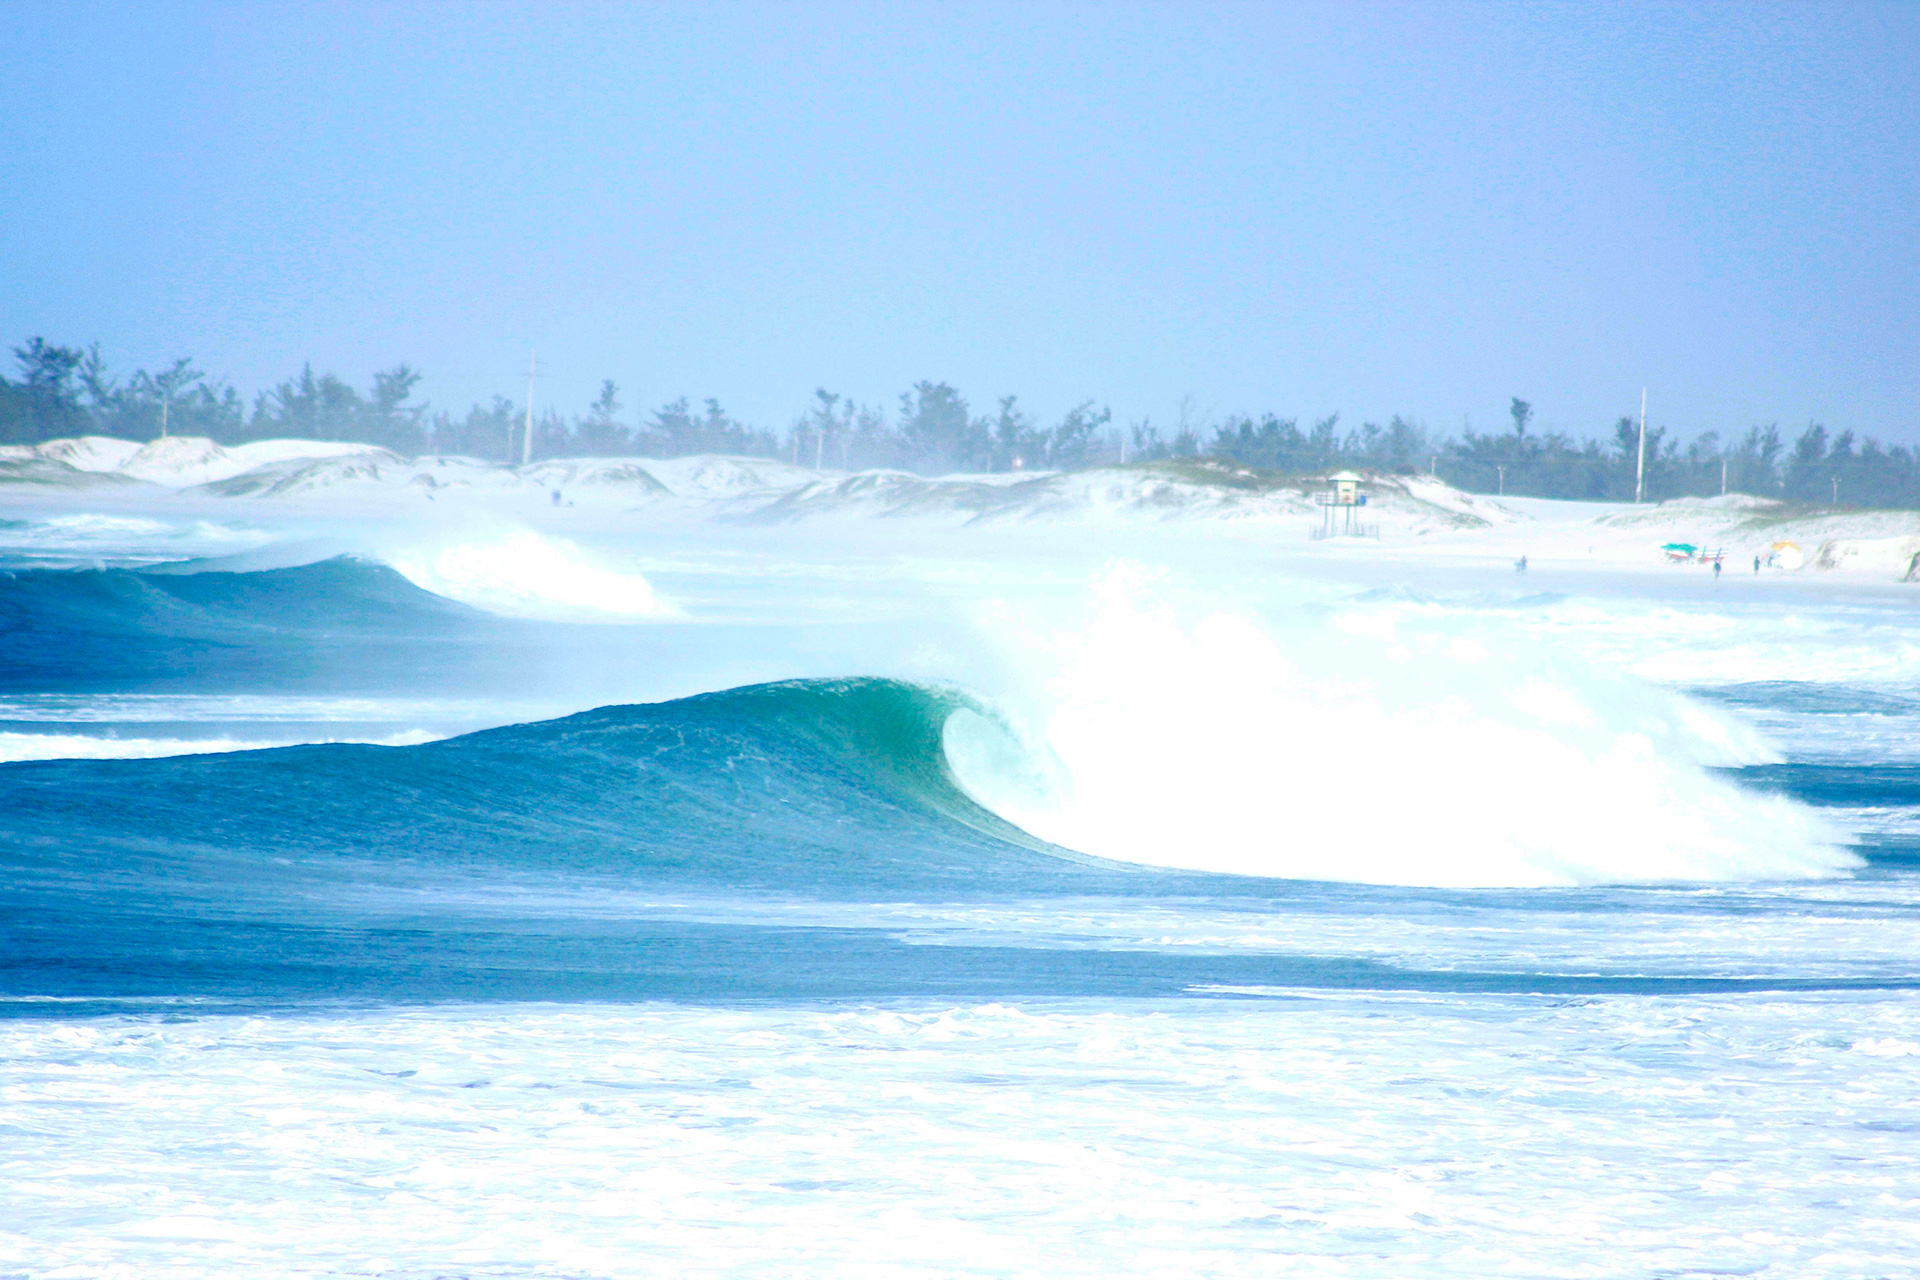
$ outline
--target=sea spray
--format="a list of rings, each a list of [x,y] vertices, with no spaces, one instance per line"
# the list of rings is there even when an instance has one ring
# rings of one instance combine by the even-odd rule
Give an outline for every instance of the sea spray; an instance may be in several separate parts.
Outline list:
[[[416,541],[382,555],[382,559],[423,589],[508,617],[584,622],[628,622],[677,618],[682,611],[658,596],[644,576],[606,568],[572,541],[521,528],[470,532],[468,536]]]
[[[1122,563],[1095,580],[1085,620],[1062,628],[1001,608],[982,621],[1003,643],[1019,688],[996,702],[1001,718],[956,713],[944,740],[956,781],[976,800],[1039,838],[1086,854],[1158,866],[1262,876],[1435,886],[1535,886],[1818,877],[1861,865],[1811,811],[1789,800],[1745,792],[1708,769],[1778,759],[1762,738],[1727,714],[1613,673],[1558,663],[1484,613],[1423,612],[1416,627],[1377,607],[1298,612],[1279,622],[1219,611],[1187,620],[1166,599],[1165,577]]]

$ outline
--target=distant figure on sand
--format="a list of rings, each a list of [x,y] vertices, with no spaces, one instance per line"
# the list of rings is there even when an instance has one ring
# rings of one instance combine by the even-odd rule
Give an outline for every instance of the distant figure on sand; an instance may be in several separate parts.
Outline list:
[[[1525,573],[1528,567],[1528,558],[1523,554],[1515,563],[1516,572]]]
[[[1753,560],[1753,571],[1757,576],[1761,571],[1761,558],[1756,554]]]
[[[560,490],[556,489],[551,492],[551,502],[553,506],[560,506],[562,501],[562,494]]]
[[[1721,575],[1722,569],[1722,564],[1719,559],[1715,559],[1712,566],[1713,577],[1717,581]]]

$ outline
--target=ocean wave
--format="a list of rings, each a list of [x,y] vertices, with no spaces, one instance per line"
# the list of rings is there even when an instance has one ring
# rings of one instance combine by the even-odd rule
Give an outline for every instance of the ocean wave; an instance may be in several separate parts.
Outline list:
[[[1622,730],[1618,709],[1543,692],[1480,707],[1455,696],[1443,708],[1365,709],[1357,730],[1388,769],[1418,764],[1429,776],[1403,786],[1398,812],[1379,775],[1350,768],[1357,742],[1322,719],[1275,735],[1260,714],[1283,691],[1297,717],[1324,715],[1317,698],[1276,678],[1227,700],[1184,684],[1171,699],[1134,689],[1131,703],[1062,698],[1038,741],[977,698],[959,691],[875,678],[779,682],[649,705],[617,706],[402,748],[326,744],[167,759],[20,764],[0,770],[0,836],[67,839],[98,849],[206,846],[211,830],[222,856],[246,860],[348,856],[370,866],[485,866],[741,888],[865,893],[921,885],[1012,891],[1032,877],[1067,884],[1083,871],[1105,881],[1126,864],[1191,872],[1410,885],[1491,886],[1807,878],[1860,865],[1807,807],[1790,798],[1753,792],[1695,761],[1660,751],[1644,717]],[[1512,804],[1515,777],[1545,792]],[[1573,828],[1542,816],[1577,803]],[[1363,703],[1353,688],[1340,691],[1341,715]],[[1433,755],[1442,739],[1461,749],[1451,763]],[[1259,732],[1228,730],[1251,710]],[[1217,652],[1208,680],[1228,668]],[[77,815],[71,795],[91,797]]]
[[[360,666],[366,675],[395,668],[418,674],[448,665],[449,653],[406,644],[411,640],[451,640],[479,635],[482,620],[499,633],[499,625],[473,609],[421,589],[387,566],[346,556],[303,565],[250,572],[101,569],[37,569],[0,572],[0,692],[68,692],[103,689],[303,684]],[[368,659],[369,645],[387,650],[379,663]]]
[[[1157,578],[1121,564],[1096,584],[1094,606],[1074,625],[1006,615],[989,621],[1013,672],[995,718],[956,715],[947,733],[957,778],[970,796],[1041,839],[1100,857],[1197,871],[1397,885],[1530,887],[1808,878],[1843,873],[1861,865],[1813,810],[1786,798],[1751,794],[1712,770],[1778,762],[1778,752],[1742,721],[1683,696],[1581,664],[1559,662],[1483,617],[1442,614],[1410,627],[1397,614],[1360,607],[1294,619],[1290,626],[1221,610],[1189,620],[1160,598]]]
[[[379,557],[420,588],[503,616],[555,621],[627,623],[681,618],[681,610],[658,595],[644,575],[605,567],[572,541],[523,529],[471,533],[455,538],[413,539],[406,545],[381,552]]]
[[[973,802],[951,782],[941,744],[942,727],[961,695],[885,679],[774,683],[644,706],[616,706],[414,746],[317,745],[149,760],[95,760],[13,764],[0,770],[0,841],[19,847],[54,838],[109,859],[136,847],[191,874],[209,853],[222,866],[238,859],[272,881],[282,860],[353,859],[365,870],[486,866],[516,872],[538,869],[777,889],[991,884],[1004,874],[1049,874],[1076,863],[1075,854],[1049,848]]]
[[[227,753],[265,749],[285,743],[271,739],[239,738],[227,735],[207,737],[124,736],[116,735],[0,731],[0,763],[35,760],[99,759],[139,759],[181,755]],[[373,742],[379,745],[414,745],[437,737],[431,731],[415,729],[369,738],[355,737],[344,740]],[[330,736],[323,741],[338,741],[342,738]]]
[[[124,996],[193,993],[251,998],[815,997],[934,991],[1176,994],[1198,981],[1544,989],[1537,973],[1432,973],[1350,953],[1329,906],[1369,893],[1396,919],[1447,910],[1432,890],[1301,884],[1171,869],[1155,847],[1070,844],[1019,805],[984,793],[981,769],[1028,789],[1058,785],[1057,770],[1086,764],[1068,742],[1039,755],[986,703],[961,691],[873,677],[769,683],[661,703],[616,706],[411,746],[311,745],[149,759],[62,759],[0,764],[0,917],[18,927],[0,951],[0,990],[29,994]],[[1103,943],[1089,919],[1172,914],[1133,942]],[[1273,911],[1293,911],[1302,944],[1276,953],[1256,941]],[[1367,879],[1364,849],[1345,867],[1268,863],[1267,876],[1320,870],[1327,881]],[[1154,835],[1166,795],[1142,791],[1126,815]],[[1715,781],[1763,814],[1797,813],[1795,801],[1750,794]],[[1557,975],[1554,989],[1642,980]],[[1428,845],[1472,853],[1481,831]],[[884,904],[956,904],[947,910],[882,910]],[[1207,815],[1188,814],[1190,828],[1209,835]]]

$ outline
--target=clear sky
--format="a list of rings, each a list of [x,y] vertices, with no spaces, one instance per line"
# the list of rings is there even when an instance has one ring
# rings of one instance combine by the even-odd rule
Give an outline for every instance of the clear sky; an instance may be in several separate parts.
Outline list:
[[[1047,418],[1090,396],[1124,420],[1268,411],[1357,422],[1402,412],[1443,431],[1504,428],[1510,395],[1534,402],[1537,428],[1601,433],[1650,386],[1653,419],[1686,433],[1813,420],[1891,439],[1920,440],[1920,4],[864,5],[829,4],[60,6],[0,0],[0,340],[99,341],[120,372],[185,354],[250,394],[311,362],[363,385],[374,369],[411,361],[436,406],[523,395],[530,346],[545,368],[537,398],[576,410],[611,376],[629,409],[710,394],[747,421],[783,429],[819,385],[887,406],[916,379],[949,380],[981,408],[1010,392]]]

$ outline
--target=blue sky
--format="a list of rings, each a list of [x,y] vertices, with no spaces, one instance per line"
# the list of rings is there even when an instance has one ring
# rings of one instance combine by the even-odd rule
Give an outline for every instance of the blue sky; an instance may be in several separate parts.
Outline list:
[[[539,399],[578,409],[611,376],[629,409],[710,394],[748,421],[783,428],[821,386],[884,404],[922,377],[953,382],[980,408],[1009,392],[1048,418],[1091,396],[1125,420],[1254,412],[1360,421],[1407,413],[1440,430],[1504,428],[1510,395],[1534,402],[1537,427],[1601,433],[1650,386],[1653,420],[1689,433],[1816,420],[1889,439],[1920,440],[1920,5],[1095,5],[199,6],[62,8],[0,0],[0,104],[10,125],[0,156],[0,338],[100,343],[120,371],[186,354],[250,393],[311,362],[355,381],[406,359],[437,406],[524,393],[528,348],[540,353]]]

